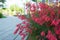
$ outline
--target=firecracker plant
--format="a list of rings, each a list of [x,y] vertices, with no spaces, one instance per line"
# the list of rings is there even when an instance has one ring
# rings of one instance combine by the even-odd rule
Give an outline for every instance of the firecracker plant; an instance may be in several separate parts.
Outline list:
[[[27,36],[26,40],[60,40],[60,5],[59,7],[57,6],[52,6],[52,7],[46,4],[40,3],[36,4],[38,5],[33,4],[29,4],[30,6],[29,5],[30,9],[30,13],[28,13],[29,15],[29,17],[27,17],[23,15],[18,16],[19,20],[20,19],[24,21],[20,24],[17,24],[17,27],[15,28],[17,28],[14,33],[15,35],[19,30],[19,35],[23,37],[22,38],[21,40],[25,40],[26,35]]]

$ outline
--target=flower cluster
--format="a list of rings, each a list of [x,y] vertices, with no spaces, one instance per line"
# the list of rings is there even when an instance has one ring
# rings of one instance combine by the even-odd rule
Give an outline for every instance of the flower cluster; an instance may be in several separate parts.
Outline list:
[[[31,34],[31,30],[27,28],[29,27],[27,26],[30,26],[28,22],[28,21],[24,15],[18,15],[18,18],[24,22],[17,24],[16,29],[14,32],[14,34],[18,34],[17,33],[23,38],[20,40],[25,40],[23,39],[27,36],[27,32],[30,32]]]
[[[51,7],[45,4],[40,3],[38,6],[38,8],[40,8],[41,10],[38,11],[38,13],[32,14],[32,16],[31,17],[33,21],[36,22],[37,24],[41,25],[41,26],[45,24],[46,26],[47,27],[50,28],[50,27],[53,27],[53,30],[54,30],[54,34],[57,34],[55,36],[57,35],[60,36],[60,7],[55,6]],[[49,40],[53,40],[53,39],[50,39],[53,38],[49,33],[47,35],[49,34],[51,36]],[[58,39],[56,39],[56,36],[54,40],[58,40]],[[38,16],[37,16],[38,15]],[[43,28],[43,27],[42,27]],[[44,34],[43,34],[44,35]],[[52,34],[53,35],[53,34]],[[60,39],[60,38],[59,38]]]
[[[17,29],[18,32],[18,29],[22,30],[22,31],[24,31],[24,33],[21,33],[21,31],[20,32],[21,34],[24,34],[25,33],[28,34],[28,37],[31,37],[32,40],[60,40],[60,7],[57,7],[57,6],[52,6],[53,7],[50,6],[42,3],[37,3],[37,5],[34,4],[30,4],[30,12],[31,14],[29,14],[30,16],[29,18],[26,17],[26,18],[24,16],[21,16],[19,17],[20,19],[25,20],[26,19],[26,21],[23,21],[23,23],[22,24],[24,24],[24,26],[21,27],[21,25],[17,27],[21,27],[22,27]],[[17,33],[16,30],[15,33]],[[24,30],[25,30],[25,31]],[[25,36],[24,37],[25,37]]]

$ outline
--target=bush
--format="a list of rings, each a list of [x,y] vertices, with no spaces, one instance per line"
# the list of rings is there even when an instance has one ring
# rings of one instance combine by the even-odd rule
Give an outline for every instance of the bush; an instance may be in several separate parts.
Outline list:
[[[3,16],[2,12],[1,14],[0,12],[0,18],[4,17]]]
[[[24,38],[28,35],[28,37],[27,40],[31,40],[32,39],[32,40],[60,40],[60,6],[59,7],[58,6],[53,6],[52,7],[48,5],[42,3],[39,3],[39,5],[37,5],[39,9],[40,8],[40,10],[37,10],[37,8],[35,7],[35,5],[30,6],[30,12],[32,13],[30,14],[29,18],[27,18],[26,17],[21,15],[21,16],[18,16],[19,19],[21,19],[21,20],[25,20],[25,21],[23,21],[21,24],[17,24],[16,30],[15,31],[14,34],[17,34],[17,33],[22,36],[22,40],[24,40]],[[34,8],[34,10],[32,10],[32,7]],[[19,31],[19,34],[18,31]],[[22,24],[24,24],[22,25]],[[37,10],[37,11],[36,10]],[[27,21],[26,21],[27,20]],[[24,32],[25,31],[25,32]]]

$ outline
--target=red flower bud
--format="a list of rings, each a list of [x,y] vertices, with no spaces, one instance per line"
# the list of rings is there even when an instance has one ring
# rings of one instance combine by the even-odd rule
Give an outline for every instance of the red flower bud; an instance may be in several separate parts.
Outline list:
[[[18,29],[17,27],[14,33],[15,34],[19,31],[19,27]]]
[[[41,36],[45,36],[45,32],[43,30],[41,33]]]

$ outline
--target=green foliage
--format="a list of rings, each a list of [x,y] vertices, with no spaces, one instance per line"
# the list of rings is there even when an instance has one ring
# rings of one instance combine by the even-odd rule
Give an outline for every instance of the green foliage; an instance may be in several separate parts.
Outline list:
[[[42,2],[42,0],[37,0],[37,2]]]
[[[22,13],[24,13],[24,12],[23,8],[21,8],[18,6],[14,4],[10,6],[10,9],[12,12],[15,11]]]
[[[0,2],[4,3],[6,0],[0,0]]]
[[[37,1],[35,0],[31,0],[35,2]]]
[[[1,19],[3,15],[2,12],[3,9],[0,9],[0,17]]]
[[[42,2],[42,0],[33,0],[31,1],[38,2]],[[48,0],[45,1],[48,2]]]
[[[31,19],[32,26],[38,29],[36,30],[37,31],[33,30],[35,33],[35,35],[40,35],[41,30],[42,31],[46,31],[45,32],[49,29],[45,26],[47,25],[44,25],[42,26],[38,24],[32,20]],[[33,34],[34,36],[34,33]]]
[[[33,0],[31,1],[37,2],[41,2],[43,0]]]
[[[3,15],[1,10],[0,14],[0,18],[5,18],[7,17]]]
[[[45,1],[48,2],[48,0]]]
[[[2,12],[1,14],[0,12],[0,18],[4,17],[3,16]]]
[[[35,36],[31,35],[28,35],[27,39],[25,40],[37,40]]]
[[[37,28],[37,30],[31,30],[33,31],[32,34],[29,35],[29,38],[31,35],[32,40],[38,40],[36,38],[37,34],[40,38],[44,38],[44,40],[48,40],[46,38],[41,36],[40,34],[43,30],[47,35],[48,30],[51,30],[52,33],[54,33],[52,26],[50,27],[46,27],[46,25],[44,23],[42,26],[35,22],[36,21],[31,20],[30,23],[31,21],[31,27]]]

